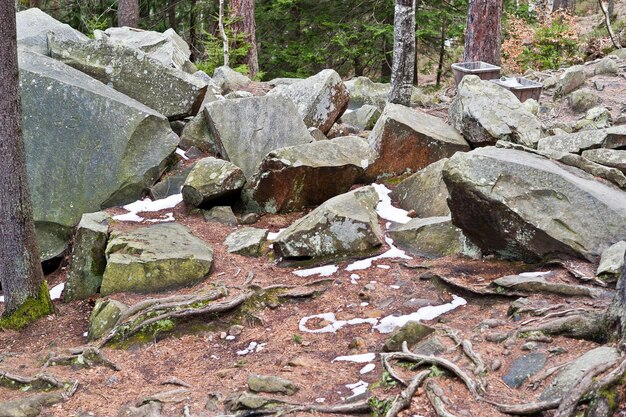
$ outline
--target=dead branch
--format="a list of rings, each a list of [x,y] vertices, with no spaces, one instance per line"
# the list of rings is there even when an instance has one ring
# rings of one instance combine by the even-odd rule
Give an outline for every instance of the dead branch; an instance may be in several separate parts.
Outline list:
[[[408,383],[400,376],[396,373],[393,367],[390,362],[390,357],[386,354],[384,353],[380,355],[381,357],[381,362],[384,369],[388,372],[390,376],[404,386],[408,386]],[[422,363],[420,362],[417,364],[419,365]]]
[[[554,400],[512,405],[493,402],[484,398],[483,401],[494,406],[499,411],[506,414],[517,415],[531,415],[557,408],[561,402],[560,398]]]
[[[604,5],[602,0],[598,0],[599,5],[602,12],[605,18],[605,24],[613,45],[616,49],[621,49],[622,47],[618,37],[616,37],[614,32],[611,26],[609,13],[608,13],[607,9]]]
[[[410,405],[411,400],[417,390],[421,384],[428,376],[432,372],[429,370],[424,370],[416,375],[412,380],[405,390],[400,393],[395,399],[390,408],[384,417],[396,417],[400,411],[407,409]]]
[[[433,379],[429,379],[426,384],[426,393],[428,398],[436,413],[440,417],[456,417],[445,409],[443,400],[442,399],[443,392],[441,388],[437,385]]]
[[[64,388],[68,381],[63,381],[58,379],[54,376],[46,373],[41,373],[32,377],[28,377],[15,374],[0,370],[0,382],[5,381],[7,386],[25,386],[29,385],[38,388],[47,388],[48,386],[56,388]]]
[[[115,371],[119,371],[122,369],[117,365],[103,356],[101,352],[98,348],[91,346],[82,347],[70,349],[70,355],[56,356],[52,352],[42,368],[47,368],[48,366],[61,365],[85,365],[88,367],[93,367],[99,365],[103,365]]]
[[[475,364],[474,375],[479,375],[486,371],[486,367],[480,355],[475,352],[472,345],[470,341],[466,339],[461,339],[456,332],[449,328],[445,330],[445,334],[453,340],[457,345],[461,347],[465,355]]]
[[[217,417],[248,417],[268,415],[274,415],[278,417],[301,412],[315,412],[325,414],[361,414],[370,412],[371,408],[367,400],[352,403],[324,406],[325,405],[302,404],[289,404],[282,406],[271,408],[250,410],[242,414],[232,415],[221,415]]]
[[[538,322],[543,322],[551,318],[568,316],[576,313],[589,311],[587,309],[581,308],[574,308],[570,309],[556,312],[545,315],[545,316],[529,319],[521,323],[522,326],[535,322],[540,321]]]

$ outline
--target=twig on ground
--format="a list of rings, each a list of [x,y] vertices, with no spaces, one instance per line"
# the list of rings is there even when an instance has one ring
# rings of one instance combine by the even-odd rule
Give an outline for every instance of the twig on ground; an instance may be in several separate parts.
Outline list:
[[[50,355],[43,367],[44,368],[55,365],[65,365],[84,364],[89,367],[92,367],[100,364],[118,372],[122,369],[117,365],[103,356],[101,352],[98,348],[91,346],[84,346],[82,347],[74,348],[69,350],[69,355],[58,356]]]
[[[385,417],[396,417],[400,411],[402,411],[409,407],[412,398],[419,387],[424,380],[430,375],[431,371],[429,370],[424,370],[416,375],[409,384],[395,399],[387,413],[386,413]]]
[[[442,400],[443,392],[441,388],[437,385],[433,379],[429,379],[426,384],[426,393],[428,398],[436,413],[440,417],[456,417],[447,411],[444,406],[444,401]]]

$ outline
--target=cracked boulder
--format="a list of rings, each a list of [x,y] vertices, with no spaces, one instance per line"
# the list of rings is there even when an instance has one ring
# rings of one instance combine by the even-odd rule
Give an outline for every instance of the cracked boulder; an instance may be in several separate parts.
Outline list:
[[[373,187],[367,186],[332,198],[281,232],[273,242],[274,250],[278,258],[299,260],[319,258],[342,257],[370,254],[383,244],[383,236],[379,225],[375,208],[379,200],[378,194]]]
[[[469,146],[457,130],[447,124],[441,119],[398,104],[389,103],[386,107],[368,138],[370,146],[376,153],[376,160],[367,167],[366,178],[373,179],[384,176],[394,176],[419,170],[441,159],[449,157],[459,151],[463,152],[470,150]]]
[[[268,153],[280,148],[308,143],[311,137],[305,125],[302,121],[294,104],[286,98],[265,96],[248,98],[216,101],[208,104],[204,110],[211,134],[220,155],[242,169],[246,178],[250,178],[257,170],[259,164]]]
[[[544,138],[539,141],[537,147],[538,151],[551,150],[580,154],[584,151],[588,150],[601,148],[614,149],[626,147],[626,126],[618,126],[604,129],[582,131],[576,133],[557,135]]]
[[[447,216],[451,215],[447,204],[448,192],[442,177],[442,172],[444,165],[449,159],[445,158],[431,164],[402,181],[398,185],[390,194],[393,201],[397,203],[399,207],[407,211],[414,210],[417,217],[422,218],[430,217]]]
[[[581,258],[593,261],[608,247],[626,236],[626,193],[615,186],[594,177],[581,170],[523,151],[490,147],[475,150],[469,153],[457,153],[444,166],[443,177],[450,193],[449,204],[453,222],[469,238],[486,253],[494,253],[505,258],[536,262],[544,258],[564,256]]]
[[[177,224],[159,224],[138,229],[128,232],[112,232],[106,249],[107,263],[100,292],[103,296],[120,292],[136,292],[140,293],[159,292],[193,285],[203,280],[210,271],[213,261],[213,251],[207,243],[193,235],[187,227]]]
[[[59,255],[65,248],[73,227],[78,223],[84,213],[96,212],[103,208],[130,203],[138,199],[162,174],[168,158],[175,150],[178,140],[164,116],[125,95],[58,61],[32,52],[20,51],[19,59],[24,138],[29,185],[39,246],[43,261]]]
[[[299,210],[305,207],[318,205],[335,196],[347,192],[363,174],[373,157],[366,140],[359,137],[350,136],[283,148],[270,152],[260,164],[258,173],[254,175],[244,191],[244,199],[249,209],[272,213]]]
[[[52,35],[48,39],[51,56],[83,72],[157,111],[170,119],[178,119],[197,114],[203,101],[207,88],[207,83],[192,75],[163,64],[137,48],[114,42],[106,38],[81,42]]]
[[[229,162],[224,160],[211,157],[206,157],[196,162],[194,166],[189,173],[182,188],[182,196],[186,204],[195,207],[205,207],[219,205],[222,203],[236,200],[246,180],[241,169]]]
[[[347,89],[338,73],[331,69],[325,69],[319,73],[304,80],[287,85],[280,85],[271,90],[267,95],[284,97],[293,101],[297,108],[299,113],[307,127],[317,127],[326,135],[335,122],[347,108],[349,100],[349,94]]]
[[[539,118],[529,111],[517,98],[512,92],[492,82],[480,80],[477,76],[472,75],[464,77],[458,86],[457,93],[449,109],[449,118],[451,123],[473,147],[493,145],[499,140],[505,140],[534,148],[541,137],[541,124]]]
[[[79,31],[74,29],[68,25],[60,22],[37,8],[29,8],[29,9],[21,11],[16,14],[16,25],[18,46],[45,55],[49,55],[48,46],[48,33],[52,33],[70,39],[77,41],[86,41],[90,39]]]

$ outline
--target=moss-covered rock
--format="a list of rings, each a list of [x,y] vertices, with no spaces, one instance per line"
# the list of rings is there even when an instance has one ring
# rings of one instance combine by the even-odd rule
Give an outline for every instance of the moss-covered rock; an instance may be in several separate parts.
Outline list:
[[[412,321],[407,323],[403,326],[395,330],[385,342],[383,349],[387,352],[401,351],[403,342],[407,342],[408,349],[411,349],[418,343],[433,333],[435,329],[419,322]]]
[[[19,306],[17,310],[9,314],[5,314],[0,317],[0,329],[8,329],[19,330],[25,327],[32,322],[38,319],[54,312],[54,307],[51,300],[47,284],[44,280],[40,287],[38,297],[29,297]]]
[[[95,340],[100,338],[110,331],[116,324],[121,315],[126,311],[128,307],[119,301],[107,299],[106,300],[100,299],[96,301],[96,303],[89,319],[88,340]]]
[[[463,248],[463,241],[465,238],[460,230],[452,224],[450,217],[434,217],[419,219],[420,218],[413,219],[405,224],[398,224],[394,225],[388,229],[388,235],[396,244],[400,248],[412,254],[429,258],[437,258],[461,252]]]
[[[259,229],[250,227],[246,227],[237,230],[229,235],[224,242],[228,249],[228,253],[235,253],[250,256],[261,256],[264,244],[267,242],[268,229]]]
[[[245,183],[246,179],[241,169],[229,162],[224,160],[211,157],[207,157],[197,161],[185,180],[182,190],[183,200],[189,205],[195,207],[206,207],[224,201],[236,199]]]

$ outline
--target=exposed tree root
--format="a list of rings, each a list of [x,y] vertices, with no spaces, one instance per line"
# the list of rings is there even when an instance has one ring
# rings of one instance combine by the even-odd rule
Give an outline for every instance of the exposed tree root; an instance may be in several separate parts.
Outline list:
[[[602,313],[588,312],[569,316],[556,318],[547,322],[538,324],[534,326],[522,326],[519,330],[520,333],[534,332],[541,332],[548,335],[560,335],[576,339],[581,339],[599,342],[606,342],[606,332]]]
[[[69,385],[74,384],[71,382],[60,380],[51,374],[41,373],[33,377],[28,377],[15,374],[0,370],[0,383],[10,388],[19,388],[27,386],[30,386],[36,389],[64,388]]]
[[[277,417],[302,412],[314,412],[324,414],[360,414],[370,412],[371,408],[368,401],[366,400],[352,403],[325,406],[323,405],[301,404],[287,404],[272,408],[264,409],[247,410],[237,414],[221,415],[216,417],[243,417],[266,416],[273,415]]]
[[[560,398],[554,400],[512,405],[496,403],[483,398],[483,401],[494,406],[499,411],[506,414],[515,415],[533,415],[545,411],[557,408],[561,402]]]
[[[461,347],[465,355],[475,364],[474,375],[479,375],[485,372],[487,369],[481,356],[475,352],[471,343],[469,340],[460,338],[457,333],[450,329],[446,329],[446,335],[452,339],[457,345]]]
[[[119,372],[121,368],[103,356],[101,352],[98,348],[90,346],[83,346],[85,347],[74,348],[70,350],[68,355],[57,356],[53,353],[50,354],[48,359],[44,365],[43,368],[50,366],[61,365],[76,365],[89,367],[93,367],[98,365],[102,365]]]
[[[428,398],[436,413],[440,417],[456,417],[445,409],[443,398],[443,392],[441,388],[437,385],[433,379],[429,379],[426,384],[426,393]]]
[[[405,390],[400,393],[394,400],[390,408],[384,417],[396,417],[398,413],[408,408],[410,405],[411,400],[417,390],[424,380],[429,376],[431,372],[430,370],[426,370],[417,374],[408,385]]]

